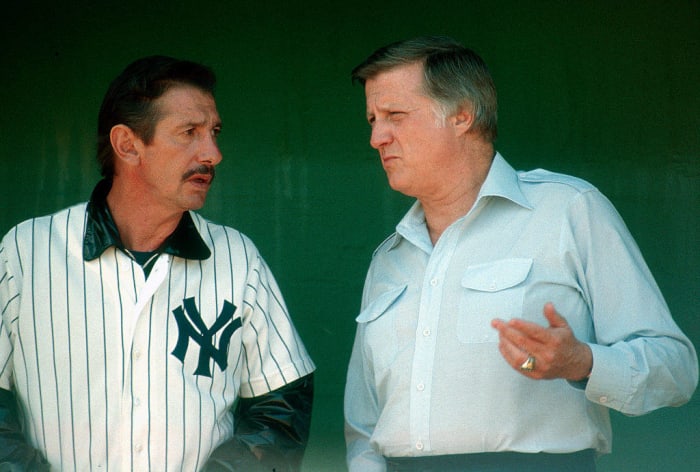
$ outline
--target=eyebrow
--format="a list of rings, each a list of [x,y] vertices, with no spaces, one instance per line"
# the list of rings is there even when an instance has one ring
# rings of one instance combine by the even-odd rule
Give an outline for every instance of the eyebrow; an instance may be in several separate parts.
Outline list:
[[[401,109],[412,108],[416,108],[413,106],[406,100],[400,101],[394,99],[389,101],[383,102],[379,102],[375,101],[373,105],[374,108],[380,111],[385,111],[390,109],[403,108]]]
[[[375,112],[370,111],[366,109],[366,117],[369,118],[376,115],[378,113],[382,112],[386,113],[392,111],[399,111],[408,113],[419,109],[419,107],[413,104],[401,103],[394,101],[388,103],[380,105],[375,105],[374,108]]]
[[[190,120],[182,122],[177,125],[178,128],[201,127],[206,127],[208,122],[205,118],[201,120]],[[213,122],[212,127],[217,128],[221,128],[222,124],[221,120],[216,120],[218,121]]]

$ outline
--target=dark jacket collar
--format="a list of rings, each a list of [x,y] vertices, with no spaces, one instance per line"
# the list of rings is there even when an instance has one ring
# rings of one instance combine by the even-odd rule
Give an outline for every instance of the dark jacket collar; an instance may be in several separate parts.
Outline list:
[[[112,183],[106,179],[99,182],[93,191],[87,206],[87,218],[83,244],[83,254],[84,260],[88,261],[98,258],[108,247],[113,246],[125,250],[117,228],[106,202],[106,198]],[[208,258],[212,253],[204,242],[195,226],[189,211],[185,211],[177,227],[158,250],[182,258],[203,260]]]

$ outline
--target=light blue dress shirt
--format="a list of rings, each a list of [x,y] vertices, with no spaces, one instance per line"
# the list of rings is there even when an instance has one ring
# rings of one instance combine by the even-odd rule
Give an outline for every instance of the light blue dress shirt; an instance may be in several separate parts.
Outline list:
[[[350,472],[385,470],[383,456],[398,457],[506,451],[564,453],[591,448],[606,454],[611,446],[610,408],[632,415],[643,414],[660,407],[686,403],[692,395],[698,380],[698,361],[693,345],[673,321],[667,306],[630,233],[611,203],[592,185],[574,177],[543,171],[517,172],[497,153],[472,210],[448,227],[433,248],[420,204],[416,202],[397,226],[397,230],[374,253],[366,280],[348,374],[345,398],[346,437]],[[550,300],[569,323],[578,339],[591,345],[594,362],[589,381],[577,383],[560,380],[534,381],[513,370],[498,353],[498,333],[490,325],[491,319],[520,317],[547,326],[542,307]]]

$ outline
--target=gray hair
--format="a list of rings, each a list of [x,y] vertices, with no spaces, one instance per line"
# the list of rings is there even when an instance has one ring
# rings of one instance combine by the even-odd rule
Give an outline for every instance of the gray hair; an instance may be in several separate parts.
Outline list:
[[[468,106],[474,115],[474,126],[488,141],[493,142],[497,136],[497,96],[494,83],[486,63],[478,54],[451,38],[443,36],[425,36],[393,43],[378,49],[351,71],[352,81],[364,85],[368,79],[397,67],[419,62],[423,64],[424,72],[424,90],[427,96],[434,100],[438,105],[443,118],[458,112],[461,107]]]

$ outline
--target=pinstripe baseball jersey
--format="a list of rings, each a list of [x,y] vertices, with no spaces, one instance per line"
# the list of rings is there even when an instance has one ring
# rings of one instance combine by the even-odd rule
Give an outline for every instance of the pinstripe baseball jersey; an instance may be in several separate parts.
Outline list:
[[[198,470],[216,446],[233,435],[234,424],[230,409],[238,397],[251,397],[269,392],[314,371],[314,365],[295,330],[273,275],[250,239],[234,229],[210,222],[190,211],[183,218],[212,255],[202,259],[187,259],[170,252],[158,254],[149,276],[126,253],[112,245],[94,259],[83,258],[84,235],[90,219],[85,202],[50,215],[25,221],[7,232],[0,248],[0,388],[13,390],[19,399],[27,439],[58,470]]]

